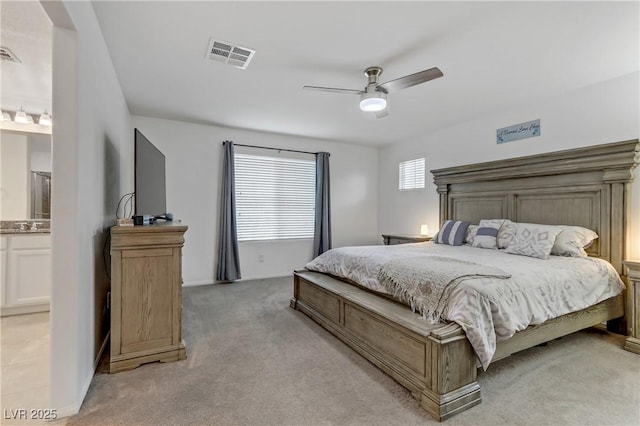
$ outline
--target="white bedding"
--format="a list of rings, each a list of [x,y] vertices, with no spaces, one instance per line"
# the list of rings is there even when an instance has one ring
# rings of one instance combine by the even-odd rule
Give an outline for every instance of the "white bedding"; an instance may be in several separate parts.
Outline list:
[[[452,291],[443,317],[461,325],[483,366],[487,368],[496,350],[496,342],[507,339],[515,333],[528,327],[565,314],[580,310],[617,295],[624,289],[624,285],[612,265],[602,259],[553,256],[546,260],[510,254],[500,250],[492,250],[463,246],[449,246],[428,242],[423,243],[383,246],[346,247],[330,250],[308,263],[305,269],[326,273],[353,281],[376,292],[387,293],[377,280],[378,273],[383,264],[394,259],[422,256],[444,256],[499,268],[511,274],[510,279],[476,278],[465,279]]]

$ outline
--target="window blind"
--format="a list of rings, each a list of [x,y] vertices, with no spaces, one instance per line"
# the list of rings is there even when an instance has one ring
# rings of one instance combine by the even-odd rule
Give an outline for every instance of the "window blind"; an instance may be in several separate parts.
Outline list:
[[[315,161],[241,154],[235,154],[236,213],[238,241],[311,238],[314,236],[315,182]]]
[[[420,158],[418,159],[410,160],[399,163],[399,190],[408,190],[425,188],[425,158]]]

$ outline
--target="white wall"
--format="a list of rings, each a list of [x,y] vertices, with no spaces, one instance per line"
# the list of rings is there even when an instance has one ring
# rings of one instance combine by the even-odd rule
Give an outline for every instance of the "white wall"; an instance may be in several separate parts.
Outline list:
[[[53,279],[51,309],[51,408],[56,408],[60,417],[78,412],[93,376],[96,352],[100,339],[101,311],[108,288],[102,265],[102,247],[106,227],[115,223],[115,209],[120,194],[132,186],[133,137],[128,109],[90,2],[64,2],[43,2],[43,6],[55,26],[53,32],[53,112],[56,120],[53,129],[52,232],[52,271]]]
[[[29,134],[30,162],[30,170],[34,171],[51,172],[52,168],[52,156],[51,135],[37,134]]]
[[[0,218],[3,220],[17,220],[28,219],[30,215],[30,209],[29,160],[28,135],[2,131],[0,142]]]
[[[330,153],[333,246],[377,244],[381,238],[377,234],[377,185],[378,149],[281,135],[135,116],[132,123],[166,156],[167,209],[189,226],[183,253],[183,275],[185,284],[201,284],[214,282],[217,240],[218,210],[222,156],[222,141],[227,140],[242,144],[294,149],[306,151],[326,151]],[[247,242],[240,243],[241,270],[243,279],[286,275],[303,266],[312,256],[312,240],[299,241]],[[264,262],[259,262],[259,254],[264,255]]]
[[[532,100],[528,104],[513,107],[487,115],[476,120],[459,124],[443,130],[389,146],[380,151],[379,232],[418,233],[420,223],[426,223],[434,231],[438,229],[438,196],[431,175],[427,172],[427,186],[425,190],[400,192],[398,188],[398,162],[405,160],[425,156],[427,170],[535,154],[633,139],[640,137],[639,78],[638,72],[549,99]],[[630,257],[640,258],[640,179],[636,179],[631,188],[630,200],[631,206],[628,253]],[[496,145],[496,129],[541,118],[541,136]],[[640,170],[636,170],[636,175],[640,175]]]

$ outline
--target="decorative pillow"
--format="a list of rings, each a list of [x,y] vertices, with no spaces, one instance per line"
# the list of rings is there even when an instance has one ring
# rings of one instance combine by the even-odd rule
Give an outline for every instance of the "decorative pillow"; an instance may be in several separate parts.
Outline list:
[[[507,253],[522,255],[542,259],[548,259],[557,236],[563,231],[556,227],[540,225],[519,223],[517,228],[516,235],[508,246],[505,251]]]
[[[559,225],[555,227],[563,230],[556,239],[551,251],[551,255],[556,255],[574,257],[586,257],[588,256],[585,250],[587,248],[592,244],[595,239],[599,238],[597,233],[589,229],[577,226]]]
[[[470,223],[465,221],[458,221],[446,220],[437,234],[434,238],[435,243],[455,246],[459,246],[463,244],[463,241]]]
[[[556,239],[550,254],[553,255],[575,257],[587,257],[588,255],[584,249],[589,247],[598,236],[594,231],[580,226],[558,225],[546,225],[526,223],[517,223],[516,228],[534,226],[543,229],[557,230],[562,231]]]
[[[466,235],[464,241],[465,244],[467,244],[471,245],[476,234],[478,227],[478,225],[470,225],[467,229]]]
[[[475,237],[474,235],[472,246],[475,247],[493,249],[497,249],[497,240],[498,232],[504,221],[504,219],[492,219],[490,220],[484,219],[480,221]]]
[[[507,248],[510,243],[513,239],[516,233],[517,228],[517,224],[509,220],[505,220],[498,232],[497,239],[497,245],[499,249]]]

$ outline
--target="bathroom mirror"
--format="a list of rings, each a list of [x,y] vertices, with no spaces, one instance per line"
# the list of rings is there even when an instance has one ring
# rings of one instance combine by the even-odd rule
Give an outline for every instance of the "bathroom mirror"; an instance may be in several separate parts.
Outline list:
[[[0,208],[0,219],[6,221],[33,219],[50,219],[51,191],[51,155],[52,143],[50,134],[43,134],[2,130],[0,136],[0,195],[1,199]]]

